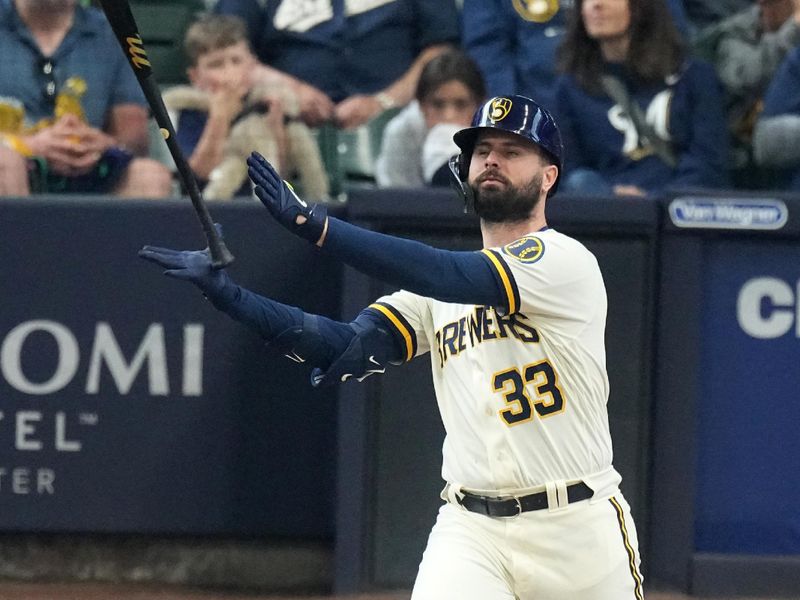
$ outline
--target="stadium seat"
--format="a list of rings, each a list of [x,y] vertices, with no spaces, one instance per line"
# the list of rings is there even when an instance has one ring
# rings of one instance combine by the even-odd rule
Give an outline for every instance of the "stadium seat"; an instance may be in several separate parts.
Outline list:
[[[183,49],[183,38],[189,25],[198,13],[203,12],[206,8],[205,0],[131,0],[131,8],[140,30],[152,67],[156,79],[161,86],[173,85],[187,82],[186,71],[187,65]]]
[[[317,140],[325,167],[329,176],[332,196],[337,197],[346,192],[348,188],[361,185],[372,185],[375,180],[375,163],[380,151],[383,132],[390,119],[398,113],[400,109],[393,109],[382,113],[366,124],[351,130],[338,129],[332,125],[326,125],[316,130]]]

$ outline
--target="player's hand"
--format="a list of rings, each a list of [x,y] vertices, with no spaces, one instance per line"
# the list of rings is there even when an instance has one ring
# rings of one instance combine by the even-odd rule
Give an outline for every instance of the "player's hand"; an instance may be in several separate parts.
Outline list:
[[[164,273],[167,276],[192,282],[196,285],[205,293],[210,295],[224,288],[231,281],[224,269],[213,269],[209,248],[197,251],[182,251],[148,245],[143,247],[138,253],[139,257],[167,269]],[[219,225],[215,225],[221,237],[221,229]]]
[[[324,206],[319,204],[311,206],[297,196],[289,185],[283,181],[269,162],[259,153],[253,152],[247,160],[249,177],[255,185],[255,194],[279,223],[294,234],[320,246],[324,240],[324,236],[327,230],[327,212]]]

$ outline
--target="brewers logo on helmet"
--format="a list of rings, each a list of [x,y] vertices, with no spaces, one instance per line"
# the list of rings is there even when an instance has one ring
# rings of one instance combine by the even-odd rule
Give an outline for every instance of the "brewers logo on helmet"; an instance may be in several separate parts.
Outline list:
[[[489,114],[489,119],[493,122],[499,122],[509,115],[512,105],[512,100],[505,98],[497,98],[491,101],[491,108]]]

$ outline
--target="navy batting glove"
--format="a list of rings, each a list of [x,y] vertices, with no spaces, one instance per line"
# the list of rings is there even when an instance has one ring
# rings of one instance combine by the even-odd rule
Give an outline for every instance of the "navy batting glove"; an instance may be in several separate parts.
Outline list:
[[[297,196],[289,184],[282,180],[270,163],[259,153],[253,152],[247,160],[249,177],[255,186],[255,194],[279,223],[294,234],[316,244],[321,240],[325,231],[327,219],[327,212],[324,206],[319,204],[311,206]]]
[[[190,281],[196,285],[207,295],[212,296],[222,290],[231,280],[223,269],[214,269],[208,248],[197,251],[181,251],[147,245],[138,252],[139,257],[165,268],[164,274],[170,277],[183,280]],[[216,227],[221,236],[221,227],[215,223]]]
[[[379,327],[369,327],[358,332],[350,341],[343,353],[334,359],[331,365],[325,370],[318,368],[313,369],[311,376],[311,382],[314,387],[323,387],[350,380],[361,382],[369,376],[384,373],[394,353],[394,348],[391,334],[386,329]]]

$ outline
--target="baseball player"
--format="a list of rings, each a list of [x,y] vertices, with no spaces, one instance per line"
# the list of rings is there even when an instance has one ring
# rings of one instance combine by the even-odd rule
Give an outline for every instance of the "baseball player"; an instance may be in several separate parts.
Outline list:
[[[312,385],[364,378],[428,352],[430,357],[437,400],[447,434],[443,450],[444,503],[428,540],[411,600],[618,600],[643,598],[637,537],[628,506],[618,488],[620,477],[613,467],[606,406],[608,391],[604,345],[606,292],[595,257],[577,241],[546,226],[545,203],[558,187],[563,152],[559,131],[551,115],[528,97],[510,96],[490,99],[477,112],[471,125],[453,136],[462,153],[450,160],[453,180],[467,207],[480,217],[484,249],[476,252],[453,252],[365,230],[327,216],[323,206],[307,206],[259,155],[250,157],[250,176],[261,201],[280,224],[361,271],[400,286],[403,290],[376,300],[351,323],[340,323],[280,304],[236,286],[223,271],[212,271],[207,251],[185,252],[146,247],[139,254],[169,269],[166,274],[195,282],[219,309],[252,326],[288,356],[313,364]]]

